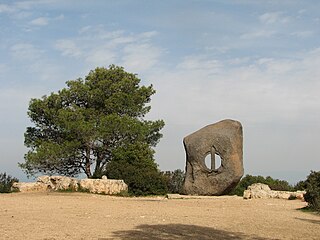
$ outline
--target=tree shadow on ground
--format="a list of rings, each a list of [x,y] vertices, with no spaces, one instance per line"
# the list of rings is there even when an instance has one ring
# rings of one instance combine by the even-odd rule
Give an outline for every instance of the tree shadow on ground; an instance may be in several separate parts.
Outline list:
[[[163,225],[141,225],[137,226],[135,230],[120,231],[114,232],[113,235],[114,239],[138,239],[145,240],[143,239],[164,240],[188,240],[192,239],[203,240],[210,240],[214,239],[229,240],[250,239],[261,240],[265,240],[268,238],[264,238],[253,235],[247,235],[242,233],[225,231],[212,228],[193,225],[175,224],[167,224]]]
[[[320,225],[320,220],[309,219],[301,218],[295,218],[302,221],[305,221],[311,223]]]

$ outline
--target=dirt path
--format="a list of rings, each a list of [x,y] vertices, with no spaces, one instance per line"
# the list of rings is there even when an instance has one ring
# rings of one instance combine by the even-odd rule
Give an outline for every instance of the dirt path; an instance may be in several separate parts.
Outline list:
[[[17,240],[42,239],[52,240],[69,239],[148,239],[165,240],[182,239],[265,239],[320,239],[320,216],[296,210],[305,206],[305,203],[298,200],[293,201],[272,199],[268,200],[244,200],[238,197],[219,197],[207,199],[179,199],[149,198],[126,198],[80,193],[41,193],[27,194],[18,193],[14,194],[0,194],[0,239],[13,239]]]

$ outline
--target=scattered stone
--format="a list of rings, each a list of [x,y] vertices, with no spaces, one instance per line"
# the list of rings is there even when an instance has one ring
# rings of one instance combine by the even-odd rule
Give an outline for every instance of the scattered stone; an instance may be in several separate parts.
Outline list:
[[[298,191],[294,192],[286,191],[277,191],[271,190],[269,186],[265,184],[260,183],[256,183],[251,185],[250,185],[247,190],[244,191],[243,198],[246,199],[254,199],[259,198],[264,199],[271,198],[284,199],[288,199],[292,197],[303,200],[303,194],[305,194],[305,191]]]
[[[243,166],[243,139],[242,126],[240,122],[232,120],[224,120],[217,123],[209,125],[187,136],[183,140],[187,158],[186,161],[186,175],[183,187],[183,194],[196,195],[221,195],[229,193],[238,183],[243,175],[244,171]],[[221,166],[216,169],[214,165],[215,160],[214,158],[215,154],[219,155],[221,159]],[[205,157],[211,153],[211,168],[208,168],[205,163]]]

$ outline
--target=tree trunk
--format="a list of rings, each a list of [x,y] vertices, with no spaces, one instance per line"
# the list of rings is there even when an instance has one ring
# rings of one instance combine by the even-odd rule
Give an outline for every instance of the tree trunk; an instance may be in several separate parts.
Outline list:
[[[90,161],[90,150],[88,147],[86,150],[86,156],[85,169],[85,173],[89,179],[90,178],[92,177],[91,171],[91,167],[90,169],[91,166]]]
[[[93,173],[95,177],[101,177],[103,176],[100,176],[101,172],[101,170],[100,166],[102,161],[101,160],[100,154],[97,153],[96,165],[95,168],[94,173]]]

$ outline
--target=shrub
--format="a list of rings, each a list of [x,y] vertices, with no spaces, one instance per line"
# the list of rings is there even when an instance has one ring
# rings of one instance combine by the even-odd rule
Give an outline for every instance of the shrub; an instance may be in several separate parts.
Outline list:
[[[306,181],[300,181],[296,183],[294,187],[294,190],[297,191],[301,191],[305,190],[307,186],[306,185]]]
[[[308,208],[320,212],[320,171],[316,172],[317,171],[311,171],[310,175],[308,176],[306,181],[305,182],[305,187],[306,185],[305,191],[306,189],[306,194],[304,194],[304,198],[307,203],[308,201]]]
[[[289,200],[296,200],[298,198],[294,195],[290,195],[288,199]]]
[[[181,193],[183,183],[185,176],[185,172],[179,169],[177,169],[173,171],[168,171],[162,172],[163,175],[165,179],[166,184],[168,191],[168,193]]]
[[[270,188],[270,189],[278,191],[292,191],[294,190],[293,186],[291,186],[288,182],[284,180],[274,179],[271,177],[269,176],[265,178],[265,182],[264,183],[268,185]]]
[[[167,187],[166,189],[165,179],[158,169],[156,164],[153,159],[153,152],[147,145],[143,144],[133,144],[117,149],[114,153],[114,160],[107,164],[106,174],[109,179],[123,179],[128,186],[128,190],[129,194],[136,195],[162,195],[167,193]]]
[[[11,177],[12,176],[5,174],[7,173],[0,173],[0,193],[8,193],[12,192],[11,189],[12,186],[14,182],[18,182],[19,180],[17,178]]]
[[[247,187],[255,183],[261,183],[266,184],[271,188],[269,189],[280,191],[292,191],[293,187],[286,181],[277,179],[273,179],[272,177],[268,176],[266,178],[262,176],[253,176],[248,174],[244,177],[243,177],[236,187],[228,194],[230,195],[234,195],[243,196],[243,192],[247,189]]]

